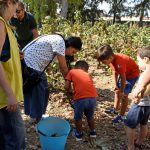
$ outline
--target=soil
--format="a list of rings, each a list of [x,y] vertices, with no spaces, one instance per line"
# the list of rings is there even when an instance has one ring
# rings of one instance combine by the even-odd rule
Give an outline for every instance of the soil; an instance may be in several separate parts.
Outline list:
[[[65,150],[127,150],[127,143],[124,124],[114,125],[111,122],[115,115],[109,115],[105,113],[105,109],[109,107],[113,106],[113,99],[114,95],[113,88],[113,83],[112,76],[107,73],[106,71],[101,68],[97,70],[97,64],[96,62],[92,62],[91,64],[90,62],[90,71],[89,71],[92,76],[99,95],[97,99],[97,105],[95,113],[95,122],[97,134],[97,138],[95,139],[89,139],[88,136],[88,132],[89,132],[87,124],[85,118],[83,119],[83,123],[84,137],[82,141],[78,142],[76,142],[74,137],[70,133],[68,137],[66,145]],[[74,127],[73,116],[73,109],[68,102],[65,95],[61,92],[56,92],[58,93],[50,93],[49,97],[49,101],[46,114],[50,116],[55,116],[60,117],[66,119],[70,124],[72,129]],[[27,143],[27,150],[41,150],[41,148],[39,140],[39,136],[35,129],[35,125],[30,125],[29,122],[29,117],[23,114],[23,107],[22,105],[22,115],[24,119],[26,127],[27,137],[26,139]],[[149,134],[143,146],[142,150],[150,150],[150,136]],[[150,121],[148,124],[149,128],[150,126]],[[132,95],[130,95],[131,99]]]

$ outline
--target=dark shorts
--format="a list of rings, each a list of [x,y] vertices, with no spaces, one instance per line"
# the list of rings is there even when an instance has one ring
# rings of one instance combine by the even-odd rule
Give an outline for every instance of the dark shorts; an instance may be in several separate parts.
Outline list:
[[[130,109],[126,117],[125,124],[127,126],[130,128],[135,129],[138,124],[145,125],[147,124],[149,118],[150,112],[150,106],[138,106],[138,105],[134,103]]]
[[[126,80],[126,85],[124,91],[125,94],[131,93],[132,90],[135,84],[139,77],[135,77],[137,78],[127,79]],[[117,83],[117,84],[120,89],[121,85],[121,79],[119,76]]]
[[[81,99],[75,100],[74,103],[74,119],[77,121],[81,119],[82,119],[83,115],[84,114],[87,118],[88,119],[94,118],[93,117],[96,105],[96,98],[83,98]]]

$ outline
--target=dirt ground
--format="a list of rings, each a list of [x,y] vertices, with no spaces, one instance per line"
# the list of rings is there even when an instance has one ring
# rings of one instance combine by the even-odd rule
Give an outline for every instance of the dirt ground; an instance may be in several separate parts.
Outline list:
[[[97,99],[97,106],[95,114],[95,120],[97,135],[97,137],[94,141],[92,138],[92,140],[88,138],[88,127],[85,119],[83,119],[84,139],[80,142],[76,142],[74,138],[71,134],[69,134],[66,145],[65,150],[126,150],[127,146],[126,145],[126,141],[125,126],[122,124],[118,125],[114,125],[111,123],[112,119],[116,116],[112,115],[109,115],[104,112],[107,107],[109,107],[113,106],[113,95],[114,97],[113,89],[113,85],[112,76],[107,74],[104,69],[97,69],[97,64],[96,62],[92,62],[91,64],[90,62],[90,71],[89,71],[92,76],[98,92],[99,97]],[[70,106],[62,92],[57,92],[59,93],[51,93],[49,97],[49,103],[47,109],[47,114],[50,116],[56,116],[61,117],[69,121],[71,127],[74,127],[73,118],[73,110]],[[29,125],[29,118],[23,114],[23,107],[22,109],[22,115],[24,119],[26,125],[27,137],[26,142],[27,140],[27,150],[41,150],[38,133],[36,133],[35,129],[35,125]],[[150,150],[150,135],[148,135],[148,137],[142,150]],[[149,127],[150,127],[150,122],[148,123]],[[131,94],[130,97],[132,96]]]

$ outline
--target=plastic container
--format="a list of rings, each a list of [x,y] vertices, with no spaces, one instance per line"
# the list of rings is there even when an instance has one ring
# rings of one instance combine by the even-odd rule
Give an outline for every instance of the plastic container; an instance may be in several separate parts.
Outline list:
[[[68,135],[70,131],[70,124],[65,120],[61,118],[57,117],[48,117],[42,120],[38,123],[37,128],[40,137],[40,141],[42,149],[43,150],[64,150]]]

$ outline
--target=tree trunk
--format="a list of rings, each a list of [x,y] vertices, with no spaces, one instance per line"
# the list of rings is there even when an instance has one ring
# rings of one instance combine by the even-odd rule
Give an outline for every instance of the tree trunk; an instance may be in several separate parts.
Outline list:
[[[144,13],[144,9],[146,5],[146,1],[142,1],[144,2],[141,4],[140,17],[139,23],[139,27],[142,27],[143,25],[143,21]]]
[[[139,27],[143,27],[143,20],[144,12],[141,12],[139,23]]]
[[[63,18],[67,18],[68,6],[68,1],[66,0],[62,0],[62,6],[60,14]]]
[[[114,11],[113,16],[113,25],[116,21],[116,11]]]

